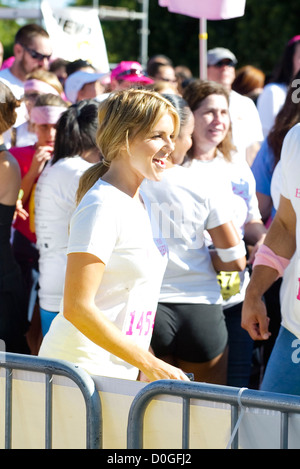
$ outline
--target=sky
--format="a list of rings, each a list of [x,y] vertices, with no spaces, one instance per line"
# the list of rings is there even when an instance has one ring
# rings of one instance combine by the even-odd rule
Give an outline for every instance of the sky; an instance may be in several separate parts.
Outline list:
[[[18,6],[23,7],[28,7],[29,5],[34,8],[34,7],[38,8],[40,3],[40,0],[32,0],[25,3],[23,2],[18,2],[18,0],[2,0],[2,4],[5,4],[10,7],[14,8]],[[48,0],[49,5],[53,8],[62,8],[66,6],[71,3],[71,0]]]
[[[53,8],[62,8],[68,5],[71,2],[68,0],[48,0],[49,5]]]

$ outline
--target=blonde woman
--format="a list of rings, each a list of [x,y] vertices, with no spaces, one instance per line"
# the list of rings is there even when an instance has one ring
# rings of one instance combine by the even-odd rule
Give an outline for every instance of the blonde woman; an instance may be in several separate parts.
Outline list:
[[[161,282],[167,260],[167,248],[163,239],[154,236],[147,209],[147,202],[142,196],[139,189],[144,178],[159,181],[166,167],[166,160],[174,148],[173,141],[178,132],[179,118],[173,106],[156,92],[132,89],[113,93],[99,106],[99,127],[97,133],[97,144],[103,156],[103,163],[96,164],[82,176],[78,191],[79,204],[71,220],[64,294],[60,313],[54,319],[40,349],[40,355],[70,361],[82,367],[92,374],[131,379],[137,379],[139,370],[151,381],[158,379],[188,379],[182,371],[158,359],[148,351],[150,343]]]

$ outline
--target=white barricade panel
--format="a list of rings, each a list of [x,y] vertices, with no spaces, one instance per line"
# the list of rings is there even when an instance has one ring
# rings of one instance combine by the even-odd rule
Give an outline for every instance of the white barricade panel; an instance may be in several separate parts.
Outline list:
[[[95,382],[96,388],[99,392],[101,401],[103,424],[103,449],[126,449],[127,445],[127,427],[129,410],[133,400],[136,395],[147,383],[144,383],[122,379],[94,376],[93,378]]]
[[[209,402],[202,400],[191,400],[190,435],[190,449],[225,449],[231,436],[231,410],[229,405],[221,403]]]
[[[44,376],[39,373],[17,370],[13,371],[12,396],[12,449],[41,449],[45,447],[45,385]],[[53,418],[52,420],[53,432],[52,448],[57,449],[81,449],[86,447],[86,415],[84,399],[78,387],[70,379],[57,376],[53,376]],[[0,449],[4,448],[5,444],[5,421],[4,417],[5,401],[5,373],[1,371],[0,378],[0,390],[1,394],[0,403],[1,418],[0,429]]]
[[[13,371],[12,420],[12,448],[38,449],[45,447],[45,382],[44,375],[35,372]],[[86,447],[86,417],[85,402],[80,390],[72,380],[63,377],[53,376],[53,449],[80,449]],[[101,400],[103,424],[103,449],[125,449],[127,445],[127,427],[129,410],[135,395],[148,384],[138,382],[102,377],[93,377]],[[182,449],[182,398],[162,394],[151,401],[145,412],[144,425],[144,449]],[[225,449],[231,437],[231,414],[230,405],[202,400],[191,399],[190,416],[190,449]],[[249,449],[260,448],[266,449],[279,448],[280,438],[280,412],[246,408],[239,429],[239,448]],[[0,369],[0,449],[5,448],[5,369]],[[300,415],[294,414],[289,417],[289,447],[300,449]]]

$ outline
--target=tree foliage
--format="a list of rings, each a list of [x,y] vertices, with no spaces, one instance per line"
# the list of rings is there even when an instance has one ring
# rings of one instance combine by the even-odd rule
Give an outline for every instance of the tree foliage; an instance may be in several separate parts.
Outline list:
[[[300,8],[299,0],[246,0],[246,8],[244,17],[228,20],[207,22],[208,39],[207,44],[208,48],[219,46],[227,47],[236,54],[240,65],[252,64],[262,69],[266,73],[270,73],[280,58],[286,43],[293,35],[300,34],[299,18]],[[196,76],[199,72],[199,20],[185,16],[171,13],[165,8],[160,7],[157,0],[149,0],[149,31],[148,50],[149,56],[159,53],[163,53],[171,58],[175,64],[184,64],[190,67]],[[102,25],[110,63],[116,63],[122,60],[139,60],[140,52],[140,34],[141,22],[137,20],[115,21],[102,20]],[[4,43],[6,56],[11,53],[14,35],[19,25],[14,21],[0,20],[0,40]],[[142,11],[142,0],[100,0],[100,6],[110,6],[124,8],[136,11]],[[73,0],[72,5],[81,6],[93,6],[93,0]]]
[[[7,58],[13,54],[13,48],[14,38],[16,33],[20,26],[19,26],[17,22],[13,20],[1,19],[0,20],[0,40],[3,45],[4,51],[4,57]],[[2,6],[0,3],[0,8],[2,8]]]
[[[208,39],[207,48],[219,46],[227,47],[235,53],[241,66],[247,64],[252,64],[262,69],[267,73],[271,72],[282,54],[286,42],[293,36],[300,33],[299,21],[300,5],[298,0],[287,0],[283,2],[279,0],[246,0],[246,8],[244,17],[228,20],[207,22]],[[149,56],[158,53],[163,53],[169,56],[175,64],[184,64],[190,67],[196,75],[199,70],[199,20],[185,16],[171,13],[165,8],[160,7],[157,0],[149,0]],[[123,60],[137,60],[139,56],[140,37],[138,33],[140,26],[140,21],[103,21],[102,26],[107,45],[109,60],[114,63]],[[137,0],[104,0],[101,5],[124,7],[137,11],[141,11],[141,2]],[[91,5],[91,0],[76,0],[75,5]]]

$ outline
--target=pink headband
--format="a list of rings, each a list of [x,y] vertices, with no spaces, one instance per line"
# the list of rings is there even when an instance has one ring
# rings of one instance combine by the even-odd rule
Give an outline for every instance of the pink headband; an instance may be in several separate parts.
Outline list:
[[[29,90],[32,90],[40,92],[45,94],[52,93],[50,94],[60,95],[60,94],[55,88],[48,84],[42,81],[35,79],[30,79],[25,82],[24,87],[25,92]]]
[[[300,41],[300,35],[297,35],[295,36],[291,39],[290,40],[288,43],[288,47],[289,46],[293,44],[298,41]]]
[[[56,124],[60,117],[67,109],[66,107],[54,106],[34,106],[31,111],[30,118],[31,122],[37,124]]]

